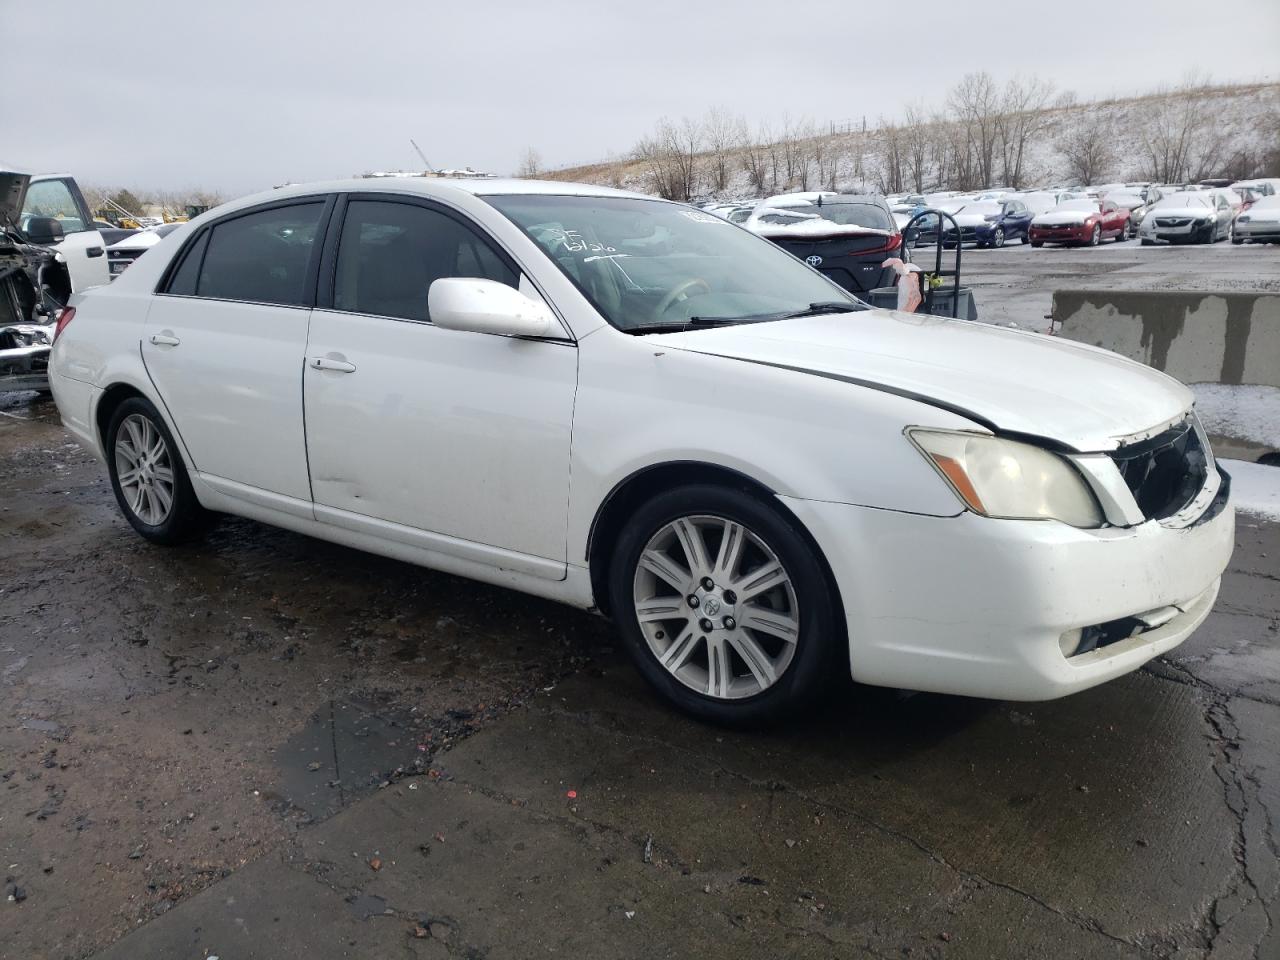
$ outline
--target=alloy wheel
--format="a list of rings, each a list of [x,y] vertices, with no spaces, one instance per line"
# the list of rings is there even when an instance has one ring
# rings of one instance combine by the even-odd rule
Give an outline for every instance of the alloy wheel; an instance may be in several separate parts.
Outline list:
[[[167,519],[173,507],[175,491],[175,480],[171,455],[163,436],[151,420],[140,414],[131,414],[122,421],[117,432],[113,451],[118,482],[126,504],[136,517],[145,524],[157,527]]]
[[[994,232],[993,237],[993,245],[997,248],[1003,247],[1005,240],[1005,234],[1003,228],[997,227]]]
[[[667,672],[693,691],[718,700],[736,700],[760,694],[779,681],[794,658],[800,630],[800,610],[790,575],[772,548],[745,525],[719,516],[695,515],[681,517],[662,526],[649,540],[638,559],[633,586],[635,615],[652,655]]]
[[[1101,226],[1096,223],[1091,236],[1090,245],[1095,246],[1099,245],[1101,237]]]

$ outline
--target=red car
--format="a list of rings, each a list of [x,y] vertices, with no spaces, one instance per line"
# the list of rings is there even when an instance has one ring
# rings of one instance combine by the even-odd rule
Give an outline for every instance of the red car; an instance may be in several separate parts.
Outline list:
[[[1117,241],[1128,240],[1132,234],[1129,209],[1106,200],[1077,199],[1068,201],[1034,218],[1029,229],[1030,246],[1041,247],[1047,242],[1074,245],[1098,245],[1103,239],[1113,238]]]

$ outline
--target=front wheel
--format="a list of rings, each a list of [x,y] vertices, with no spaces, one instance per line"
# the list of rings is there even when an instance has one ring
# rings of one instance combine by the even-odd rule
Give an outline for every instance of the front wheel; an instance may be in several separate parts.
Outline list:
[[[133,397],[120,404],[111,417],[105,439],[105,449],[111,484],[118,503],[127,520],[141,536],[155,543],[172,545],[189,539],[203,530],[208,515],[198,502],[173,438],[155,407],[143,397]]]
[[[1102,232],[1100,224],[1095,224],[1089,239],[1088,244],[1095,247],[1100,244]]]
[[[1044,246],[1044,242],[1039,240],[1031,240],[1030,245],[1034,248],[1040,248]]]
[[[816,549],[793,520],[760,498],[725,487],[694,484],[660,494],[639,509],[619,539],[611,563],[609,589],[613,618],[642,675],[663,695],[694,716],[714,722],[748,724],[770,721],[817,701],[840,662],[845,643],[836,600]]]
[[[994,232],[992,240],[992,245],[996,248],[1000,248],[1004,246],[1005,242],[1005,233],[1002,227],[997,227]]]

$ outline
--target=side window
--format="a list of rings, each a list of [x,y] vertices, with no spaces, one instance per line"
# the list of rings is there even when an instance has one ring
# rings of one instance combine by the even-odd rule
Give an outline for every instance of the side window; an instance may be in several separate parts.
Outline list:
[[[433,280],[451,277],[477,277],[496,281],[515,287],[519,276],[478,233],[452,217],[427,207],[392,201],[354,199],[348,202],[337,257],[333,307],[338,310],[421,321],[428,320],[428,291]]]
[[[65,235],[92,229],[84,222],[79,205],[66,180],[35,181],[29,185],[20,217],[20,227],[25,231],[27,222],[33,217],[46,217],[58,220]]]
[[[274,208],[244,215],[215,225],[211,230],[196,286],[196,295],[200,297],[290,305],[307,305],[309,301],[307,286],[308,267],[314,250],[323,201]]]
[[[195,296],[197,277],[210,234],[210,230],[204,230],[193,244],[189,245],[180,264],[172,276],[165,292],[175,295]]]

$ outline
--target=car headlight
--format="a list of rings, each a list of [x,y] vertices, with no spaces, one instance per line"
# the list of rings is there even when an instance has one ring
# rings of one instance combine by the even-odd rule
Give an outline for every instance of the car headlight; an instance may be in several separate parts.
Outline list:
[[[1105,521],[1100,506],[1081,474],[1065,459],[1049,451],[1033,445],[980,434],[923,430],[909,430],[909,437],[968,508],[987,517],[1018,519],[1056,519],[1073,526],[1084,528],[1100,527]]]

